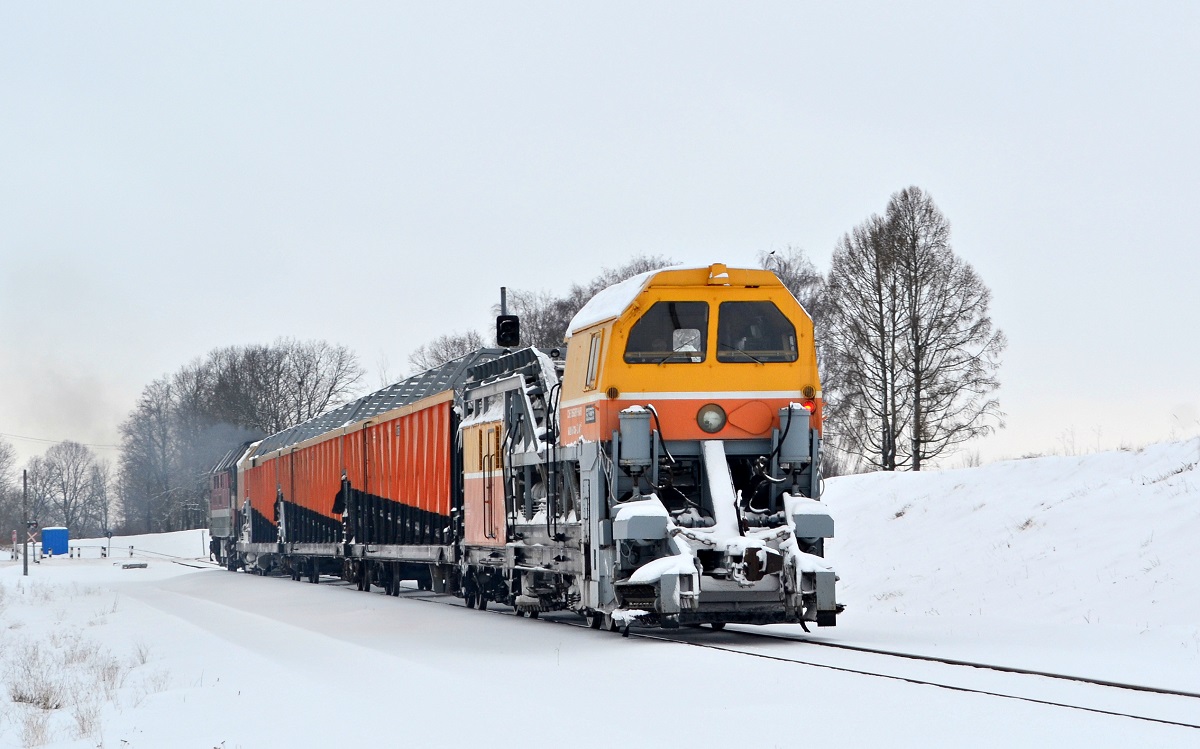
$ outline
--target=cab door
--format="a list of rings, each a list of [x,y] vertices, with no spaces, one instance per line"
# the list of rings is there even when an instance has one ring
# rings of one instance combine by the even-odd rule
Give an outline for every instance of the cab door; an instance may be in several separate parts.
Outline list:
[[[503,451],[504,435],[502,422],[495,421],[471,425],[463,429],[463,442],[464,456],[463,469],[465,542],[472,546],[503,546],[506,542],[506,510],[504,484],[504,462]]]

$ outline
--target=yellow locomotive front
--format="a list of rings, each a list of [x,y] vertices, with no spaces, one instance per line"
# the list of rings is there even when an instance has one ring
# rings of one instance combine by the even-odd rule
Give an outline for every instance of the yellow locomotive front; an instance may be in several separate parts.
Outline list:
[[[580,311],[569,327],[567,359],[559,403],[559,446],[578,452],[589,573],[582,608],[605,615],[610,624],[637,621],[647,624],[814,622],[825,627],[835,622],[834,572],[824,560],[824,539],[833,535],[833,521],[820,502],[821,396],[811,318],[772,272],[715,265],[703,268],[661,270],[640,275],[602,291]]]

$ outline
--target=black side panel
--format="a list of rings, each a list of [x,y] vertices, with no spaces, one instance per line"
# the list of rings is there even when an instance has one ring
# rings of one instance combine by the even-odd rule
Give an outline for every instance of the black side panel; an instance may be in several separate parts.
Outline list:
[[[289,501],[283,501],[286,521],[287,542],[308,543],[340,543],[342,539],[342,522]]]
[[[250,541],[253,543],[276,543],[278,538],[277,524],[263,515],[256,509],[251,506],[251,536]]]
[[[346,496],[348,513],[347,527],[351,535],[347,542],[365,544],[396,545],[426,545],[442,543],[450,523],[450,517],[426,511],[373,494],[351,488]]]

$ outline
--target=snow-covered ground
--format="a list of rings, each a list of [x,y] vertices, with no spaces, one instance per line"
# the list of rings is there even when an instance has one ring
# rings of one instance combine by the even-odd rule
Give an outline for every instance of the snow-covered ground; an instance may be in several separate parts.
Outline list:
[[[1003,675],[705,630],[683,633],[683,639],[772,656],[763,658],[474,611],[413,591],[394,599],[331,581],[315,585],[204,568],[205,536],[200,531],[112,540],[112,557],[99,559],[99,542],[83,542],[85,558],[44,560],[22,578],[20,562],[0,561],[0,746],[107,747],[520,746],[559,743],[572,746],[1029,746],[1200,747],[1200,730],[853,673],[877,670],[903,678],[1200,724],[1200,700],[1124,693],[1025,676]],[[814,630],[812,638],[1200,692],[1200,572],[1194,539],[1200,538],[1200,439],[1132,451],[1022,460],[948,472],[847,477],[826,482],[826,499],[838,522],[828,553],[841,575],[839,597],[848,607],[835,629]],[[131,543],[145,569],[123,569]],[[764,629],[792,635],[791,626]]]

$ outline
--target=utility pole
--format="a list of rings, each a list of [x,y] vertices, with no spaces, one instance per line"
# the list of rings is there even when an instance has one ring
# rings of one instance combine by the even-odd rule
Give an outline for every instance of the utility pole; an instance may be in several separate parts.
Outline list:
[[[23,470],[23,510],[24,534],[23,549],[22,553],[23,561],[23,576],[28,576],[28,530],[29,526],[28,517],[28,503],[27,470]]]

